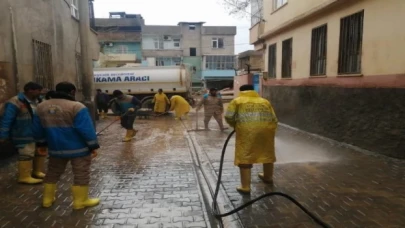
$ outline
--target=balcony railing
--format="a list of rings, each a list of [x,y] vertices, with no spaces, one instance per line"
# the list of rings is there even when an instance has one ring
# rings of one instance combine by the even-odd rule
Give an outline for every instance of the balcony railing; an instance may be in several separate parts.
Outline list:
[[[136,54],[117,54],[109,53],[105,55],[107,56],[106,57],[107,61],[122,62],[135,62],[136,60]]]
[[[252,44],[256,43],[259,39],[260,36],[264,33],[264,29],[265,25],[264,22],[258,22],[260,23],[256,23],[250,30],[250,44]]]

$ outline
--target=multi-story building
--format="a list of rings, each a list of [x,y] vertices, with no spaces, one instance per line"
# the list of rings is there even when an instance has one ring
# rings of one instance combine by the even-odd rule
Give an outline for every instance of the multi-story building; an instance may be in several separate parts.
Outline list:
[[[260,90],[260,75],[262,71],[263,61],[263,55],[262,51],[249,50],[239,54],[237,57],[237,70],[238,68],[237,74],[234,79],[233,85],[234,87],[234,97],[238,96],[240,92],[239,87],[245,84],[253,84],[257,92],[261,91]]]
[[[194,73],[193,76],[193,86],[198,88],[202,86],[223,88],[232,84],[235,73],[234,40],[236,33],[236,27],[220,26],[203,26],[204,22],[181,22],[176,26],[171,26],[149,25],[144,26],[142,33],[143,65],[148,66],[156,66],[177,65],[182,63],[190,67]]]
[[[54,85],[62,81],[68,81],[73,83],[78,87],[77,99],[81,99],[82,81],[79,26],[79,0],[52,1],[31,0],[29,4],[24,0],[14,0],[12,1],[0,1],[0,102],[4,102],[7,99],[23,89],[24,84],[30,81],[34,81],[41,84],[46,88],[50,89],[54,89]],[[90,45],[90,53],[93,60],[98,60],[99,50],[96,32],[92,31],[89,33]],[[90,10],[92,7],[92,1],[90,1]],[[89,16],[92,17],[92,9]]]
[[[281,121],[298,128],[393,157],[405,158],[405,121],[402,117],[405,112],[405,47],[404,43],[405,31],[401,22],[405,21],[405,1],[401,0],[283,0],[253,0],[252,5],[252,24],[250,39],[256,50],[264,50],[264,58],[262,89],[262,96],[270,98]]]
[[[250,50],[243,52],[238,55],[238,65],[237,69],[242,73],[248,73],[259,72],[259,74],[262,70],[263,64],[263,55],[262,51],[259,51]]]
[[[100,59],[96,67],[118,67],[126,65],[141,65],[142,59],[142,51],[141,47],[142,41],[142,27],[144,24],[144,20],[141,15],[135,14],[127,14],[124,12],[111,12],[109,18],[95,18],[95,28],[98,34],[99,42],[101,46],[101,50]]]

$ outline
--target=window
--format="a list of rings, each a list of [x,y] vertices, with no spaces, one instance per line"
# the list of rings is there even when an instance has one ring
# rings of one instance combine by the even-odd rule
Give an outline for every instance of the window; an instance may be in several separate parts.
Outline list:
[[[215,70],[233,70],[235,67],[235,56],[206,56],[206,69]]]
[[[292,76],[292,49],[293,39],[291,38],[282,42],[282,78],[291,78]]]
[[[310,69],[310,75],[313,76],[326,75],[326,68],[327,40],[327,25],[323,25],[323,26],[316,28],[312,30],[311,52]]]
[[[341,19],[340,38],[339,51],[339,55],[338,74],[354,74],[361,73],[361,61],[362,51],[363,29],[364,11],[360,12]]]
[[[190,56],[196,56],[196,48],[190,48]]]
[[[212,38],[212,48],[224,48],[224,42],[223,38]]]
[[[189,25],[189,30],[195,30],[196,28],[196,26],[192,24]]]
[[[164,66],[164,61],[160,60],[156,60],[156,66]]]
[[[154,41],[154,48],[157,49],[164,49],[163,40],[160,38],[155,38],[153,39]]]
[[[180,47],[180,39],[173,39],[173,41],[174,43],[173,42],[174,47]]]
[[[157,57],[156,60],[156,66],[171,66],[180,65],[181,62],[181,58],[179,57]]]
[[[288,0],[274,0],[273,5],[274,3],[273,9],[276,10],[285,5],[286,3],[287,5]]]
[[[274,45],[269,46],[268,55],[268,73],[270,78],[276,78],[276,56],[277,44],[272,44]]]
[[[128,52],[128,46],[124,45],[121,45],[117,46],[115,53],[120,54],[127,54]]]
[[[52,58],[52,50],[51,45],[35,40],[32,40],[33,44],[34,68],[34,81],[39,84],[43,86],[45,88],[52,89],[53,87],[54,82]]]
[[[77,19],[79,19],[79,17],[78,4],[79,0],[70,0],[71,2],[70,9],[71,7],[71,15]]]
[[[253,26],[261,21],[263,17],[263,0],[251,0],[251,13],[252,11],[251,18],[251,26]]]

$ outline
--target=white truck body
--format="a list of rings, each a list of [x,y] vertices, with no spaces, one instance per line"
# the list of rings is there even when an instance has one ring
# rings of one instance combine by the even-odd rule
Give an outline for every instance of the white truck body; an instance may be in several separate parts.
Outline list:
[[[191,76],[188,70],[183,66],[151,67],[136,67],[114,68],[94,68],[94,80],[96,89],[100,89],[104,92],[111,95],[114,90],[120,90],[124,93],[134,95],[140,95],[143,97],[149,95],[153,95],[157,93],[159,89],[163,89],[164,93],[168,94],[183,94],[187,97],[191,90]]]

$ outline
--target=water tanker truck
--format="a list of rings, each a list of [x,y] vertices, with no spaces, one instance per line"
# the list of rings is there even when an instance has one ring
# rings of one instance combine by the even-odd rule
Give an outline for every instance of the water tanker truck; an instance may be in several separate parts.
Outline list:
[[[159,89],[163,89],[164,92],[169,98],[174,95],[179,95],[185,98],[193,107],[194,101],[191,94],[191,76],[190,71],[184,64],[179,66],[140,67],[130,67],[108,68],[94,68],[94,80],[96,89],[100,89],[111,97],[114,90],[121,90],[123,93],[135,96],[142,101],[142,108],[151,108],[151,101]]]

